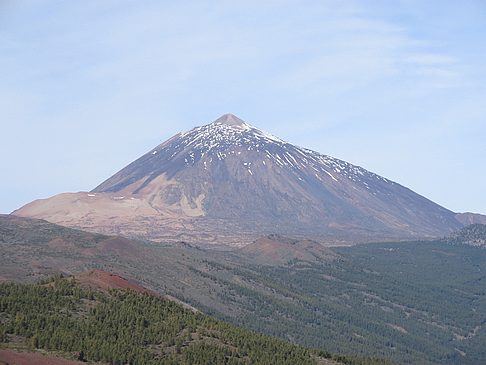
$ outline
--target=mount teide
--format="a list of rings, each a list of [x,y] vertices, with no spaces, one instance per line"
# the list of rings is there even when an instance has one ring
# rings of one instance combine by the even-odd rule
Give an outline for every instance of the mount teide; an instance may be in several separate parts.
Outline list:
[[[45,219],[54,223],[105,233],[126,235],[155,240],[180,240],[204,243],[233,244],[244,243],[262,234],[275,233],[336,241],[365,241],[398,238],[441,236],[463,226],[454,213],[394,182],[347,162],[290,144],[253,127],[231,114],[226,114],[212,123],[176,135],[153,149],[102,183],[90,192],[60,194],[45,200],[37,200],[15,211],[15,215]]]

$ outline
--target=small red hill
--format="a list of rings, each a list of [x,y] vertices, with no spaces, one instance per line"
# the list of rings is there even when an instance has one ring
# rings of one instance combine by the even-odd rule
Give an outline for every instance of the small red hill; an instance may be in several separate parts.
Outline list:
[[[308,261],[312,262],[330,260],[334,259],[336,255],[332,251],[316,241],[310,240],[301,240],[293,239],[276,235],[271,235],[260,238],[252,243],[240,249],[240,251],[259,264],[268,265],[280,265],[285,264],[292,260],[304,261]]]
[[[161,296],[157,293],[144,287],[141,285],[115,274],[100,270],[92,270],[74,276],[75,281],[83,286],[85,286],[103,290],[116,289],[128,289],[133,290],[140,293],[145,293],[160,297]]]

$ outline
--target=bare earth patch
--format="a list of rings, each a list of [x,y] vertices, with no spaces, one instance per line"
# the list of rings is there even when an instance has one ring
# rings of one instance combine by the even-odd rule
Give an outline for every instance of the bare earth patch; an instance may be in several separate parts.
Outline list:
[[[13,365],[33,365],[31,364],[40,365],[77,365],[86,364],[86,363],[79,361],[68,360],[52,356],[45,355],[41,353],[37,352],[18,352],[11,350],[0,349],[0,365],[8,364]]]

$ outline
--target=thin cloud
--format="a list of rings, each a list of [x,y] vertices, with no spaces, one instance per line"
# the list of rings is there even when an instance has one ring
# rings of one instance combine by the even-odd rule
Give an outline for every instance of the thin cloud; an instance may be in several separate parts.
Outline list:
[[[46,195],[46,187],[55,185],[58,191],[89,189],[130,161],[174,133],[211,120],[226,112],[232,112],[289,141],[349,160],[424,192],[433,191],[438,201],[453,209],[486,211],[486,200],[479,199],[486,176],[469,165],[470,153],[458,151],[458,143],[473,144],[485,135],[483,102],[486,94],[486,70],[483,62],[486,52],[483,40],[486,36],[481,2],[466,6],[438,1],[426,2],[325,1],[304,2],[276,1],[159,3],[150,1],[12,2],[0,10],[0,67],[2,71],[0,87],[0,117],[3,133],[0,154],[6,156],[17,150],[15,159],[4,162],[13,182],[3,181],[1,201],[10,201],[3,212],[18,207],[8,192],[20,183],[29,198]],[[461,156],[472,187],[455,199],[456,186],[437,183],[433,175],[414,178],[416,171],[426,172],[429,152],[449,161]],[[30,183],[31,176],[17,165],[28,165],[34,155],[43,160],[45,172],[36,172],[37,184]],[[396,161],[414,135],[427,137],[417,139],[414,148],[422,153],[422,159]],[[448,144],[456,146],[453,154],[443,147]],[[97,167],[89,167],[85,160],[97,161]],[[435,131],[440,131],[441,141],[433,138]],[[444,179],[452,178],[452,173],[444,171]],[[469,128],[474,131],[474,135],[463,132]],[[457,142],[453,134],[464,136]]]

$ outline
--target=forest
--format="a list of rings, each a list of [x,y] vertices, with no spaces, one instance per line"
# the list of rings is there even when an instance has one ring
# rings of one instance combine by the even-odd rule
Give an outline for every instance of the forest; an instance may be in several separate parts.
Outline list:
[[[67,357],[89,362],[98,361],[111,364],[201,364],[227,365],[246,364],[317,364],[323,359],[334,359],[340,363],[352,365],[386,365],[391,363],[384,360],[379,360],[332,355],[326,352],[306,348],[268,336],[245,330],[183,307],[175,302],[152,295],[126,290],[111,289],[107,292],[81,287],[73,277],[58,276],[33,284],[0,283],[0,340],[2,346],[32,351],[38,349],[61,351]]]

